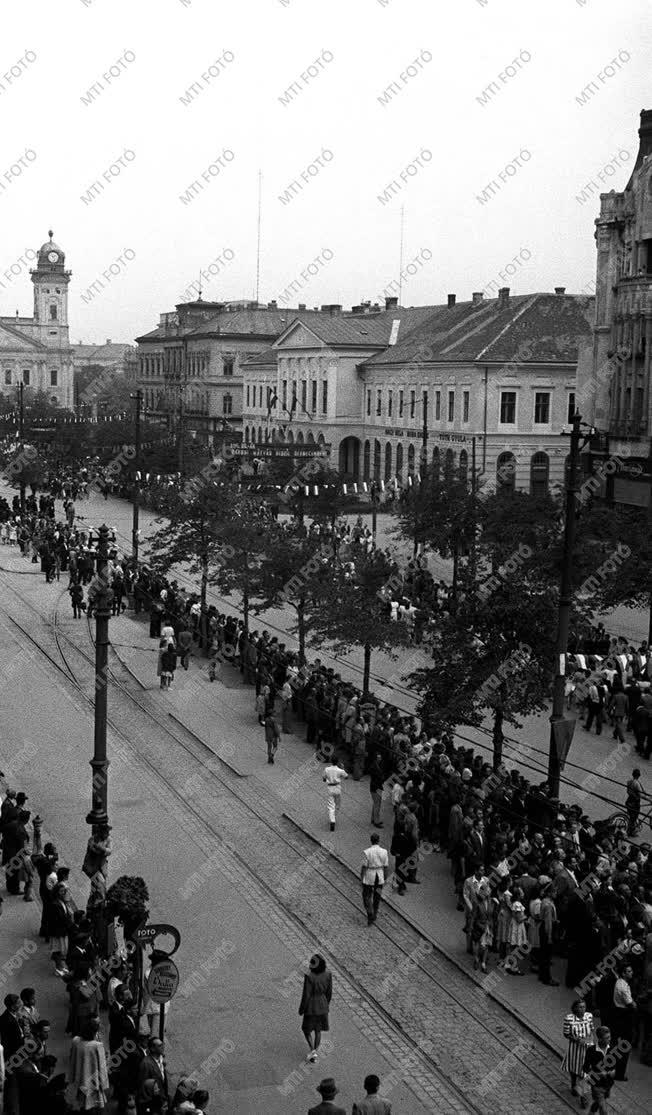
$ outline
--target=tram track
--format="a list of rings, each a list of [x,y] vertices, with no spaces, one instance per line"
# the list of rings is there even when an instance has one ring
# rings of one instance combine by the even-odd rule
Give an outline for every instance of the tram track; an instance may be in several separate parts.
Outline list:
[[[144,734],[133,721],[145,717],[147,732],[154,727],[198,765],[215,789],[219,783],[220,820],[229,822],[238,835],[239,848],[229,845],[242,870],[253,877],[294,921],[313,936],[325,937],[311,912],[311,900],[319,900],[311,884],[317,876],[337,898],[328,904],[330,914],[338,913],[348,944],[332,957],[358,991],[411,1046],[416,1057],[445,1079],[471,1111],[495,1112],[501,1108],[479,1104],[474,1094],[478,1076],[471,1073],[461,1051],[468,1047],[479,1049],[488,1042],[492,1045],[491,1063],[496,1067],[522,1045],[523,1025],[506,1008],[489,998],[468,973],[458,988],[460,973],[452,962],[433,950],[422,954],[426,937],[387,904],[383,904],[383,920],[372,931],[382,937],[388,950],[398,957],[396,968],[405,963],[414,974],[406,1004],[402,978],[383,1002],[369,990],[369,981],[359,979],[360,902],[352,897],[351,870],[325,854],[325,862],[314,871],[314,843],[302,837],[261,802],[260,794],[251,786],[234,785],[213,748],[182,721],[177,721],[185,740],[131,691],[135,677],[112,650],[111,681],[131,707],[128,734],[111,713],[109,726],[135,754],[218,842],[229,838],[229,832],[179,790],[178,781],[164,773],[160,761],[134,745],[134,735],[141,741]],[[558,1073],[558,1055],[539,1039],[534,1037],[509,1073],[519,1075],[519,1091],[525,1091],[536,1105],[544,1089],[549,1101],[545,1110],[552,1112],[573,1109],[566,1097],[551,1082]],[[74,686],[88,704],[93,704],[74,658],[82,658],[83,668],[94,667],[94,658],[70,639],[61,626],[58,605],[66,594],[62,593],[49,620],[30,601],[22,600],[51,631],[57,654],[52,654],[11,616],[23,635]],[[279,888],[272,887],[252,865],[251,851],[262,835],[268,844],[273,840],[278,845],[280,877],[287,876],[288,860],[298,859],[302,894],[291,903],[279,898]],[[433,998],[449,1021],[452,1013],[460,1030],[460,1046],[442,1057],[426,1053],[414,1036],[414,1011],[410,1004],[417,995],[420,1017],[429,1019],[425,1033],[438,1037]],[[227,819],[223,809],[226,799],[237,799],[256,835],[245,838],[231,810]],[[527,1103],[518,1107],[525,1112],[542,1109]],[[358,950],[349,948],[352,932],[358,943]],[[373,986],[374,972],[364,973]],[[451,1035],[440,1037],[443,1047]],[[465,1080],[465,1087],[458,1087],[457,1079]],[[91,625],[87,629],[92,650]]]

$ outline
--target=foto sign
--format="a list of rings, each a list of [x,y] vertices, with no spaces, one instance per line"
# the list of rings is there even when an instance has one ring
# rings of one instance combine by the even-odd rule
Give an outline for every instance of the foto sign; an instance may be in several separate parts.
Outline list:
[[[181,940],[180,933],[176,927],[166,923],[153,923],[140,927],[134,934],[136,941],[141,945],[152,944],[158,936],[169,936],[173,938],[174,942],[174,947],[167,955],[172,956],[179,949]]]

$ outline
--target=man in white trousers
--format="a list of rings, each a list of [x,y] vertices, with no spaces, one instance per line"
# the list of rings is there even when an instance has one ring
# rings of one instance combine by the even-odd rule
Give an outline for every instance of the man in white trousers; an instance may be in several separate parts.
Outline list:
[[[336,816],[340,806],[341,800],[341,782],[349,777],[346,771],[338,762],[326,766],[322,780],[327,784],[327,806],[331,832],[335,831]]]

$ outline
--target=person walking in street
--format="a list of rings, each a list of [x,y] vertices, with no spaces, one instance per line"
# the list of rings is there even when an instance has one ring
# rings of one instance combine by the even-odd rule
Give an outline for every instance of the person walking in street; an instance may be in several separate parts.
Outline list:
[[[621,690],[613,694],[609,703],[608,711],[612,719],[613,729],[613,738],[617,739],[621,742],[625,742],[624,730],[623,726],[628,715],[629,705],[629,699],[626,693]]]
[[[372,809],[371,824],[378,828],[382,828],[383,824],[381,816],[383,793],[385,780],[384,775],[378,754],[376,752],[370,767],[370,792],[372,800]]]
[[[352,1110],[352,1115],[391,1115],[391,1104],[377,1095],[380,1087],[380,1080],[378,1076],[374,1074],[370,1074],[365,1077],[363,1085],[366,1093],[365,1099],[354,1102]]]
[[[323,957],[319,954],[315,954],[310,958],[309,971],[305,974],[301,1000],[298,1012],[302,1017],[302,1031],[309,1046],[308,1062],[317,1061],[317,1051],[321,1042],[321,1033],[329,1031],[329,1009],[332,996],[332,976]]]
[[[322,1101],[309,1109],[308,1115],[346,1115],[345,1109],[333,1103],[335,1095],[339,1093],[333,1077],[329,1077],[322,1080],[316,1089],[322,1097]]]
[[[370,837],[371,844],[363,853],[361,872],[363,903],[367,914],[368,926],[372,925],[376,920],[385,879],[385,873],[389,865],[389,856],[387,850],[380,846],[380,836],[376,833],[372,833]]]
[[[73,611],[73,618],[81,618],[83,610],[83,589],[80,583],[75,582],[70,585],[69,590]]]
[[[620,1044],[622,1048],[626,1042],[627,1047],[623,1053],[619,1056],[615,1072],[615,1080],[623,1082],[627,1080],[626,1072],[630,1053],[634,1038],[637,1008],[631,990],[631,982],[633,978],[633,968],[629,965],[625,965],[621,970],[618,978],[615,983],[610,1017],[611,1031],[613,1038],[622,1040]]]
[[[186,623],[181,628],[178,635],[178,648],[180,660],[183,669],[187,671],[189,666],[189,660],[192,647],[192,633]]]
[[[587,719],[584,726],[586,731],[590,731],[592,725],[594,720],[596,725],[596,734],[600,735],[602,731],[603,713],[603,704],[602,695],[594,678],[589,684],[587,695]]]
[[[593,1014],[587,1011],[584,999],[577,999],[572,1003],[570,1013],[565,1016],[563,1024],[563,1035],[568,1041],[568,1048],[561,1065],[562,1071],[566,1070],[570,1074],[571,1092],[573,1096],[580,1097],[578,1082],[583,1079],[587,1048],[594,1042],[594,1023]]]
[[[625,807],[629,817],[628,836],[635,836],[638,831],[638,823],[641,806],[641,796],[642,790],[640,781],[641,775],[640,769],[636,768],[632,771],[632,778],[626,783],[626,796]]]
[[[341,805],[341,782],[349,777],[339,760],[326,766],[324,771],[323,780],[327,786],[327,807],[331,833],[335,831],[336,823],[336,818]]]
[[[611,1046],[611,1034],[609,1028],[605,1026],[599,1026],[596,1030],[596,1044],[587,1048],[584,1068],[584,1072],[590,1082],[592,1102],[590,1112],[605,1115],[607,1111],[606,1104],[611,1092],[615,1077],[615,1066],[617,1062],[617,1055]]]
[[[269,764],[274,764],[274,757],[278,747],[280,736],[280,731],[278,722],[273,712],[269,712],[266,716],[264,722],[265,736],[267,748],[267,760]]]

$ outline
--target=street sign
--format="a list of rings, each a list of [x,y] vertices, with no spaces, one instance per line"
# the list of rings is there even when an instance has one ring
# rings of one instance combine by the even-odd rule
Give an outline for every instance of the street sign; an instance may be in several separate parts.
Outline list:
[[[176,927],[166,923],[153,923],[140,927],[134,934],[135,940],[142,945],[146,945],[151,943],[155,940],[157,936],[171,936],[175,942],[174,946],[168,955],[173,956],[180,946],[181,938],[180,933]]]
[[[147,978],[147,989],[150,997],[155,1003],[163,1004],[169,1001],[175,994],[178,988],[180,978],[178,969],[175,963],[169,959],[153,965]]]

